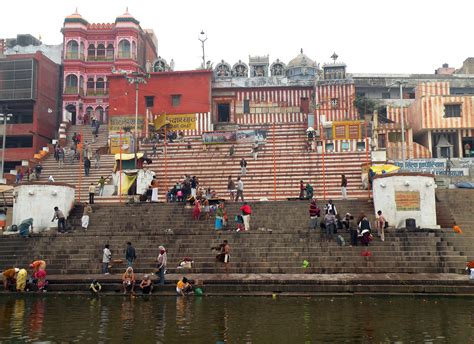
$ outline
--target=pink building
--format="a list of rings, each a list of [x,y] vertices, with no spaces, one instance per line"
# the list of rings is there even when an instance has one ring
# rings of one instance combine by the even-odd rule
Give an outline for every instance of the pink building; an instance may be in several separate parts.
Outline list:
[[[93,114],[103,123],[108,123],[109,98],[108,91],[108,79],[113,69],[128,71],[145,71],[157,57],[157,40],[152,30],[143,30],[136,19],[127,12],[121,16],[117,17],[114,23],[98,24],[91,24],[77,12],[65,18],[62,30],[64,39],[63,64],[63,120],[74,124],[87,123]]]

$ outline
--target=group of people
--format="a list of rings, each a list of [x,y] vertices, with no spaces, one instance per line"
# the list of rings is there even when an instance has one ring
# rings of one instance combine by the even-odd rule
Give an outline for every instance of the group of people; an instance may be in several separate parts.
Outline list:
[[[368,246],[373,239],[372,230],[369,219],[362,211],[356,221],[350,213],[346,213],[342,219],[339,214],[335,205],[331,199],[324,207],[324,215],[318,206],[315,198],[310,201],[309,214],[310,218],[309,223],[310,230],[315,230],[320,227],[323,240],[332,241],[338,230],[349,232],[350,236],[350,246],[357,246],[359,242],[364,246]],[[388,227],[388,223],[383,215],[381,210],[378,210],[375,222],[376,231],[382,242],[385,240],[385,235],[384,230]],[[337,235],[337,240],[340,245],[346,244],[341,235]]]
[[[21,183],[25,181],[28,182],[32,182],[37,181],[40,179],[43,168],[40,162],[34,166],[34,168],[28,167],[18,167],[16,171],[16,176],[15,183],[17,184]]]
[[[31,290],[35,288],[39,291],[45,291],[48,284],[46,277],[47,276],[46,269],[46,262],[43,260],[36,260],[29,265],[30,269],[32,270],[31,275],[33,277],[28,280],[28,274],[27,270],[23,268],[13,267],[9,268],[2,272],[4,291],[13,291],[22,292]]]

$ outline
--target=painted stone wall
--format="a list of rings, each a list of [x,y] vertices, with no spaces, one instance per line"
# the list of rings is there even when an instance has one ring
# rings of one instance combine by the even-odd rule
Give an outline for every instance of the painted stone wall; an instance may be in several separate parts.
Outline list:
[[[435,193],[436,185],[434,180],[434,176],[427,174],[405,173],[399,173],[397,174],[377,176],[373,182],[373,195],[375,211],[381,210],[386,219],[390,225],[399,228],[405,227],[405,220],[409,218],[415,218],[417,226],[424,228],[438,228],[436,220],[436,214]]]
[[[51,223],[54,213],[54,207],[57,206],[64,214],[67,218],[74,205],[75,192],[75,188],[66,184],[58,183],[37,183],[31,184],[27,183],[16,186],[14,190],[15,200],[13,207],[13,219],[12,223],[18,225],[24,220],[29,218],[33,218],[33,226],[35,230],[40,230],[57,227],[57,220]]]

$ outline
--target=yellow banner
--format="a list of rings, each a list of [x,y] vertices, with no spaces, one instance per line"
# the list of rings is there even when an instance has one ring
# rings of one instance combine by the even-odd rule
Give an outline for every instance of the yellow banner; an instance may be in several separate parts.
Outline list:
[[[118,135],[110,135],[110,153],[112,154],[116,154],[120,153],[120,136]],[[126,135],[122,135],[122,153],[125,154],[130,152],[133,151],[133,143],[130,136]]]
[[[125,128],[129,128],[133,132],[135,129],[135,115],[127,115],[123,116],[109,116],[109,133],[118,133]],[[144,119],[143,115],[138,114],[137,127],[139,133],[142,133],[144,128]]]
[[[154,126],[157,130],[164,126],[166,122],[166,115],[159,115],[154,121]]]
[[[154,124],[156,129],[160,128],[166,124],[169,124],[169,130],[196,130],[196,114],[173,114],[171,115],[160,115],[155,119]]]

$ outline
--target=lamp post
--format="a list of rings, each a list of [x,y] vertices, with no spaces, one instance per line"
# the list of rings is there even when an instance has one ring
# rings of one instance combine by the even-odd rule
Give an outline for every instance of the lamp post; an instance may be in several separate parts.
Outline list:
[[[138,145],[138,100],[139,84],[145,84],[147,83],[146,79],[149,78],[149,74],[145,73],[139,72],[138,71],[129,73],[127,71],[121,70],[118,71],[112,68],[112,74],[116,74],[123,75],[127,81],[131,84],[135,84],[135,130],[134,134],[135,146],[135,156],[136,156]]]
[[[205,53],[205,41],[207,40],[207,36],[204,32],[203,30],[202,30],[198,38],[198,39],[201,43],[202,47],[202,69],[204,69],[206,68]]]
[[[404,170],[406,166],[405,163],[406,158],[405,143],[405,127],[404,123],[403,106],[403,85],[405,82],[401,81],[398,81],[399,86],[400,98],[400,107],[401,125],[401,129],[402,149],[402,162],[403,168]]]
[[[6,140],[6,133],[7,135],[6,128],[7,121],[14,115],[10,114],[0,114],[0,119],[3,123],[3,134],[2,155],[1,166],[0,179],[3,180],[4,176],[4,165],[5,160]]]

